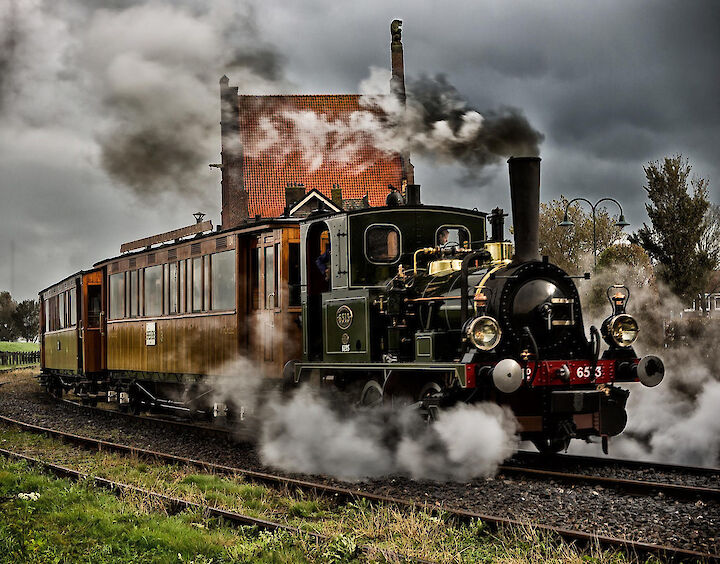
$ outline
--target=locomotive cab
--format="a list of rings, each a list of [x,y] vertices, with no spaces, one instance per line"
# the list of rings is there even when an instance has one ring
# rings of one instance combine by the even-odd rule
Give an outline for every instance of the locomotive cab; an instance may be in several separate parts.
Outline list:
[[[418,248],[444,248],[436,245],[440,235],[447,236],[444,256],[453,257],[455,248],[464,245],[469,249],[473,240],[485,241],[486,214],[451,208],[424,206],[407,206],[396,208],[378,208],[324,215],[308,219],[301,226],[302,253],[301,260],[304,360],[314,362],[380,362],[389,355],[397,355],[398,349],[413,352],[408,342],[396,343],[398,331],[386,326],[388,312],[401,306],[395,301],[406,298],[393,291],[393,280],[412,270]],[[403,360],[414,360],[414,354],[402,353]],[[435,277],[444,281],[442,269],[436,269]],[[463,238],[462,244],[450,241],[450,237]]]

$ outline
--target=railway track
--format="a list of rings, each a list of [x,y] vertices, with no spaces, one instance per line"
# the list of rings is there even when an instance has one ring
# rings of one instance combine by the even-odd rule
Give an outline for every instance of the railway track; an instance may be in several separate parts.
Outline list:
[[[580,472],[559,471],[556,467],[571,464],[581,466],[585,464],[608,467],[620,464],[626,468],[670,470],[677,472],[690,472],[708,475],[720,475],[720,469],[696,467],[686,467],[672,464],[626,461],[569,455],[557,455],[549,457],[529,452],[519,452],[509,461],[498,467],[498,471],[506,476],[553,480],[562,482],[604,487],[641,495],[655,495],[659,493],[681,499],[700,498],[704,500],[720,501],[720,489],[668,482],[601,476]],[[73,408],[112,417],[117,416],[152,425],[156,424],[183,428],[229,440],[235,440],[233,431],[226,428],[195,424],[166,418],[135,415],[115,410],[109,410],[81,404],[68,399],[56,400]]]
[[[70,399],[61,399],[50,396],[57,402],[70,408],[92,413],[105,417],[119,417],[144,424],[153,425],[159,425],[175,429],[184,429],[189,431],[198,432],[211,436],[224,439],[231,440],[235,438],[234,432],[227,428],[200,424],[186,421],[179,418],[169,417],[158,417],[143,415],[139,415],[114,409],[103,409],[90,405],[86,405]]]
[[[115,494],[126,493],[140,494],[160,502],[174,512],[190,509],[202,512],[203,514],[222,519],[229,523],[241,526],[252,526],[262,530],[273,531],[283,530],[292,534],[313,538],[316,542],[326,542],[332,540],[328,536],[312,531],[302,529],[282,523],[254,517],[213,506],[200,504],[179,498],[157,493],[146,489],[85,474],[73,469],[11,451],[0,447],[0,454],[10,459],[21,460],[50,472],[59,477],[66,478],[76,481],[83,480],[89,480],[97,487],[109,490]],[[386,560],[393,562],[405,561],[409,559],[397,552],[368,545],[361,545],[359,551],[366,554],[373,554],[382,553]],[[432,561],[416,558],[411,558],[415,562],[433,564]]]
[[[546,525],[530,523],[482,513],[450,508],[445,505],[441,508],[409,500],[325,484],[207,462],[91,438],[33,425],[5,417],[0,415],[0,422],[26,431],[43,434],[87,448],[109,451],[174,464],[184,465],[219,474],[234,475],[242,475],[248,480],[276,487],[297,489],[327,496],[339,502],[345,502],[361,499],[374,503],[384,503],[406,508],[424,508],[429,511],[449,514],[462,522],[479,519],[491,527],[525,527],[529,525],[535,529],[556,535],[568,542],[579,544],[598,544],[603,547],[623,550],[632,555],[654,555],[666,561],[695,561],[720,562],[720,554],[713,554],[656,544],[635,541]]]

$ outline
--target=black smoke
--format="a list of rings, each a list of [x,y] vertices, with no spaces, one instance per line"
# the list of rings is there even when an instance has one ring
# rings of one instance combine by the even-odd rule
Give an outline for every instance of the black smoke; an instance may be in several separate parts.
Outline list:
[[[432,77],[423,76],[407,83],[410,132],[416,141],[410,140],[412,151],[428,156],[444,157],[463,165],[471,176],[478,174],[487,165],[496,163],[511,156],[538,156],[544,136],[531,125],[521,109],[509,106],[501,106],[495,109],[480,110],[472,107],[443,74]],[[452,135],[437,133],[446,127]]]

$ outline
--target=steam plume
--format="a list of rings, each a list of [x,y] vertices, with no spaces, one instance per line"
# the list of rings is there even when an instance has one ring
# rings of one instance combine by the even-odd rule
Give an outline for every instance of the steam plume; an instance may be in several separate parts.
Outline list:
[[[387,154],[412,152],[441,162],[461,164],[469,179],[479,180],[485,167],[513,155],[536,156],[544,136],[532,127],[520,109],[507,106],[480,112],[471,107],[444,75],[433,77],[423,76],[408,83],[407,107],[388,92],[389,71],[373,68],[368,78],[361,83],[361,110],[355,111],[347,118],[338,118],[307,112],[285,111],[281,119],[267,119],[259,126],[265,137],[244,148],[250,153],[258,154],[279,143],[289,152],[298,151],[311,169],[318,168],[325,160],[345,164],[362,162],[368,145]]]
[[[466,481],[472,478],[494,474],[499,464],[515,452],[517,444],[517,424],[511,413],[493,404],[463,405],[443,411],[436,423],[427,426],[412,412],[375,410],[351,414],[337,411],[325,400],[317,396],[317,390],[303,389],[288,401],[271,404],[264,417],[260,447],[263,463],[288,471],[331,475],[341,479],[350,480],[400,474],[417,479]]]
[[[206,165],[218,151],[218,105],[217,79],[224,71],[232,71],[245,88],[264,88],[281,74],[281,59],[259,40],[250,12],[242,12],[227,3],[215,4],[209,9],[156,3],[148,3],[117,11],[103,10],[94,13],[83,39],[86,54],[84,62],[92,77],[107,119],[97,136],[101,151],[101,163],[111,177],[130,187],[137,195],[145,197],[167,192],[190,194],[205,190],[210,180]]]
[[[717,416],[717,406],[720,399],[720,352],[716,344],[720,338],[720,323],[717,318],[704,321],[697,319],[691,337],[675,347],[664,348],[665,324],[672,318],[677,320],[684,307],[681,301],[647,272],[643,273],[628,266],[617,266],[599,272],[590,286],[580,287],[583,311],[591,313],[588,319],[598,327],[609,311],[608,302],[596,299],[609,285],[623,281],[630,281],[631,299],[628,305],[628,312],[636,317],[641,329],[635,349],[640,356],[655,354],[663,359],[666,367],[665,380],[656,388],[647,388],[638,383],[629,385],[631,392],[627,406],[628,424],[623,434],[612,440],[611,455],[695,465],[720,466],[720,420]],[[570,451],[598,452],[596,445],[586,446],[575,441]]]

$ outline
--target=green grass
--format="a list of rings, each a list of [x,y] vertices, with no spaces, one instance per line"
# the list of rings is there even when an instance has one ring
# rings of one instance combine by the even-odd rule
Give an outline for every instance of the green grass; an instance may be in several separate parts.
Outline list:
[[[478,521],[468,524],[458,523],[446,513],[435,514],[422,510],[407,510],[360,500],[343,505],[299,491],[278,490],[244,481],[241,476],[225,476],[200,473],[194,468],[163,464],[110,453],[86,451],[43,436],[0,426],[0,447],[61,464],[83,472],[177,497],[283,523],[330,537],[330,542],[317,544],[304,537],[228,529],[219,523],[188,512],[169,518],[151,497],[139,495],[128,496],[120,500],[88,486],[50,479],[26,466],[0,461],[0,563],[9,562],[211,562],[384,562],[381,549],[438,562],[571,563],[624,564],[628,560],[621,554],[592,547],[584,552],[525,526],[496,532]],[[41,498],[34,502],[18,499],[17,493],[39,491]],[[366,544],[375,547],[374,554],[357,556],[357,548]]]
[[[40,347],[39,343],[11,342],[4,341],[0,341],[0,352],[30,352],[39,351]]]
[[[5,563],[89,563],[98,564],[114,562],[133,563],[174,563],[181,562],[201,564],[235,562],[284,563],[322,561],[322,548],[305,539],[282,533],[257,532],[253,527],[230,528],[215,520],[193,512],[185,512],[172,516],[147,508],[143,503],[129,498],[121,499],[85,483],[75,483],[46,476],[21,463],[16,463],[0,458],[0,512],[4,518],[0,522],[0,562]],[[38,493],[38,499],[22,499],[19,494]]]

